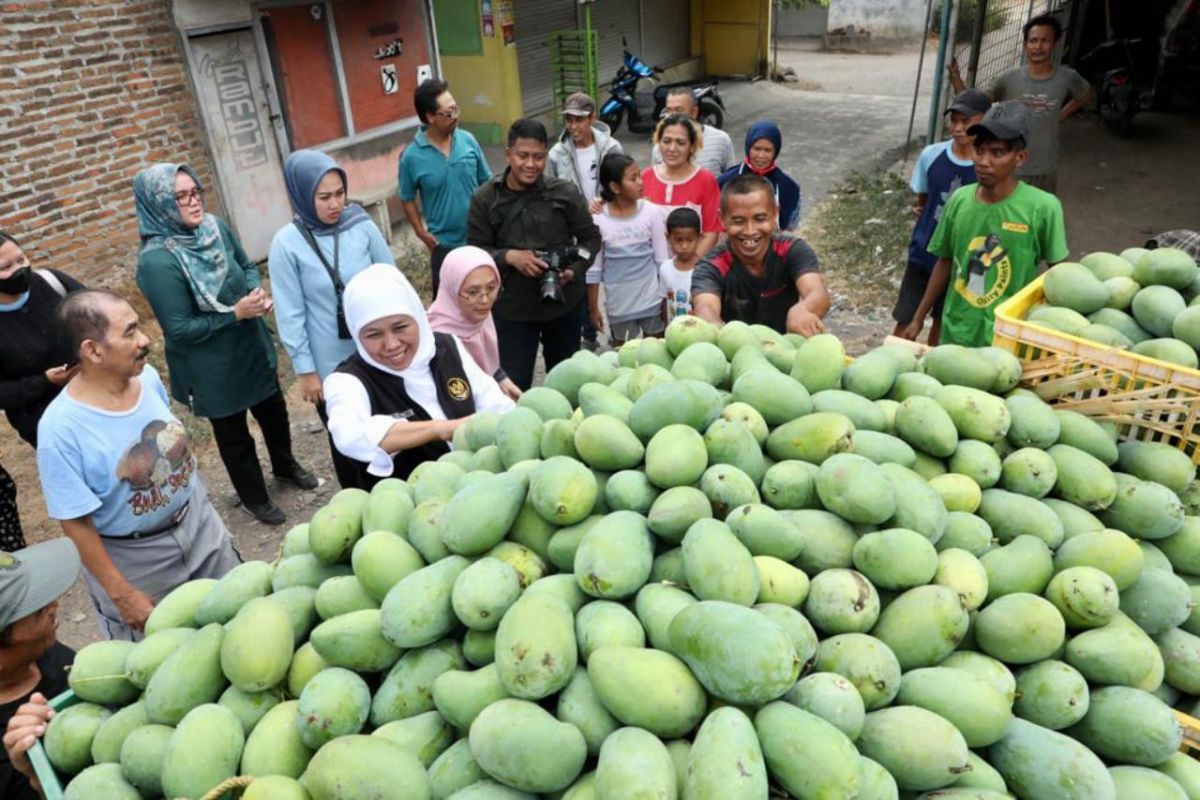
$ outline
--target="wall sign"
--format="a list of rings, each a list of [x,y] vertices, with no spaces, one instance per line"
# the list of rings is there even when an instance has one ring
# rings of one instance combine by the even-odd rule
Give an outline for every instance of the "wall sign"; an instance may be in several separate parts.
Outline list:
[[[402,55],[403,51],[403,38],[395,38],[390,42],[377,48],[372,57],[375,60],[383,60],[383,59]]]
[[[395,94],[398,89],[398,81],[396,67],[394,64],[386,64],[381,66],[381,78],[384,94]]]

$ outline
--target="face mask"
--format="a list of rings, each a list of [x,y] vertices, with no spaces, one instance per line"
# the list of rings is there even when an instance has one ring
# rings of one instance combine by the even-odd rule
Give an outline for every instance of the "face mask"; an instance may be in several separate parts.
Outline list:
[[[15,295],[23,294],[28,291],[31,267],[22,267],[14,272],[6,278],[0,279],[0,293]]]

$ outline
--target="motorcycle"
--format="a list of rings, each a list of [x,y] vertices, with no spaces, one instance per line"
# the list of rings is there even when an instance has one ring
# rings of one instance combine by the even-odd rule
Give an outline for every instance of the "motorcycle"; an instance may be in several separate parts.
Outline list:
[[[600,107],[599,118],[615,134],[624,117],[632,133],[651,133],[663,115],[667,95],[671,89],[682,86],[690,87],[699,109],[701,123],[719,128],[723,126],[725,110],[718,91],[718,82],[713,78],[669,84],[660,84],[661,69],[648,65],[629,51],[624,39],[623,62],[612,79],[609,98]],[[644,79],[653,86],[650,92],[638,92],[638,85]]]
[[[1130,136],[1134,115],[1152,105],[1154,92],[1140,79],[1137,59],[1134,54],[1144,42],[1140,39],[1113,39],[1101,43],[1081,59],[1081,64],[1094,73],[1097,86],[1097,111],[1102,121],[1111,132],[1122,138]]]

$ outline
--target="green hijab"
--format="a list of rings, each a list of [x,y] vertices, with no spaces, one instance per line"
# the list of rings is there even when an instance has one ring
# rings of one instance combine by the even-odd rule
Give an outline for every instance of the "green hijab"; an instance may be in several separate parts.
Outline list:
[[[220,302],[217,297],[226,279],[229,268],[225,248],[215,216],[206,212],[199,226],[192,228],[184,224],[174,194],[174,184],[177,174],[182,170],[194,180],[199,189],[202,185],[196,173],[187,165],[159,163],[139,172],[134,179],[133,186],[143,252],[164,248],[173,255],[184,273],[200,310],[207,312],[231,312],[233,308]]]

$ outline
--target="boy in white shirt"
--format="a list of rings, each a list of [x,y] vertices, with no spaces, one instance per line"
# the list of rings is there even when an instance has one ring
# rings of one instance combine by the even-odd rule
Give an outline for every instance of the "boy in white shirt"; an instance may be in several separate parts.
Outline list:
[[[660,283],[664,292],[663,320],[669,324],[675,317],[692,314],[691,292],[692,272],[699,260],[697,249],[700,239],[701,220],[696,211],[687,207],[680,207],[671,211],[666,220],[667,238],[673,257],[661,263],[659,270]]]

